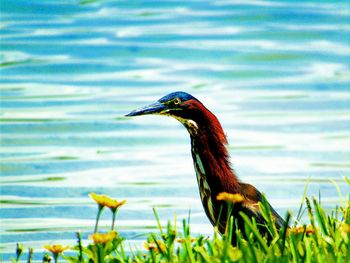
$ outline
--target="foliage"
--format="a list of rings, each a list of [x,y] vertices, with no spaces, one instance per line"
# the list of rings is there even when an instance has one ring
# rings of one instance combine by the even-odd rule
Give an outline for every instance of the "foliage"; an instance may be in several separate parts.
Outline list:
[[[173,224],[169,221],[166,227],[162,227],[156,211],[154,211],[159,229],[158,233],[151,233],[145,243],[145,250],[125,253],[125,239],[113,230],[114,222],[109,233],[100,233],[96,230],[89,238],[93,241],[87,246],[82,245],[81,235],[77,233],[78,244],[69,250],[75,251],[74,256],[67,256],[62,253],[66,248],[56,245],[46,247],[53,255],[55,262],[62,259],[68,262],[76,263],[91,262],[95,263],[108,262],[112,263],[121,262],[256,262],[333,262],[337,263],[350,262],[350,202],[349,197],[344,205],[337,207],[328,216],[320,203],[315,197],[311,199],[304,197],[310,225],[295,225],[291,227],[287,227],[292,223],[290,212],[286,217],[286,225],[278,231],[273,222],[273,218],[268,204],[264,198],[260,204],[260,208],[267,223],[267,227],[273,239],[269,239],[259,233],[257,223],[245,215],[241,214],[245,222],[245,229],[243,233],[236,229],[237,241],[235,246],[231,245],[231,237],[233,229],[234,219],[229,217],[226,234],[220,236],[215,228],[213,237],[197,236],[195,237],[191,235],[189,220],[183,220],[182,231],[178,230],[176,218]],[[15,262],[19,261],[24,247],[18,244]],[[45,254],[42,262],[50,262],[51,258],[49,254]],[[303,201],[300,210],[302,212]],[[58,247],[63,249],[55,249]]]

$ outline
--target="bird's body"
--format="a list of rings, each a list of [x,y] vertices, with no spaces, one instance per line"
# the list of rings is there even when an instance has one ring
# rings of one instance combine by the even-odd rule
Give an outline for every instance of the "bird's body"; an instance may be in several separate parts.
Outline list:
[[[240,182],[234,171],[231,167],[227,147],[227,138],[216,116],[212,113],[198,100],[189,94],[182,92],[175,92],[164,97],[154,104],[131,112],[126,116],[134,116],[148,114],[156,114],[172,116],[183,124],[189,132],[191,139],[191,151],[202,203],[206,214],[212,224],[217,227],[221,233],[225,233],[228,208],[223,201],[217,200],[217,196],[223,192],[234,194],[239,194],[244,197],[244,201],[234,206],[232,213],[236,219],[238,228],[243,228],[244,224],[239,214],[240,210],[250,217],[254,217],[258,224],[264,225],[264,219],[260,213],[258,203],[262,201],[262,195],[254,186]],[[275,220],[275,224],[277,228],[281,228],[284,224],[283,220],[274,209],[270,206],[272,214]],[[264,228],[261,228],[261,232],[264,232]]]

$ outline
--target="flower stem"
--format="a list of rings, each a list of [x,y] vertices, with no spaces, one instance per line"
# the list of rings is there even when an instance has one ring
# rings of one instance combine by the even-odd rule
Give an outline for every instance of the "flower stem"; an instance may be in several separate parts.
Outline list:
[[[78,244],[79,252],[78,256],[79,262],[84,262],[83,259],[83,251],[82,240],[81,233],[79,232],[76,233],[78,240]]]
[[[98,223],[100,219],[102,211],[104,207],[99,205],[98,207],[98,211],[96,221],[94,232],[97,233],[98,227]]]
[[[33,258],[33,249],[31,248],[29,248],[28,253],[28,258],[27,262],[30,263],[32,262]]]
[[[111,230],[114,230],[115,222],[117,211],[117,209],[112,209],[113,216],[112,219],[112,223]]]
[[[102,245],[103,244],[97,244],[97,262],[99,263],[103,263],[105,262],[104,257],[104,249]]]

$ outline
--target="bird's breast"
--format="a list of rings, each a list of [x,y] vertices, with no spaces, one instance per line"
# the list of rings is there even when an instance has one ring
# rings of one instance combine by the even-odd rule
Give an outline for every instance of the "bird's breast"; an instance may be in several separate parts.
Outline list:
[[[206,178],[206,171],[200,156],[199,154],[195,152],[194,147],[192,147],[192,153],[194,164],[195,171],[199,188],[200,197],[206,213],[212,223],[215,223],[214,209],[213,204],[212,197],[212,193],[210,187]]]

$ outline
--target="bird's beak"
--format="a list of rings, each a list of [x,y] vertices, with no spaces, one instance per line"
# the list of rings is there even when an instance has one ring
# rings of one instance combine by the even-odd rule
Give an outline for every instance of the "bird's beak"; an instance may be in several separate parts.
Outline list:
[[[144,115],[151,114],[160,114],[164,113],[167,109],[165,105],[159,102],[155,102],[155,103],[149,105],[135,110],[124,116],[128,117]]]

